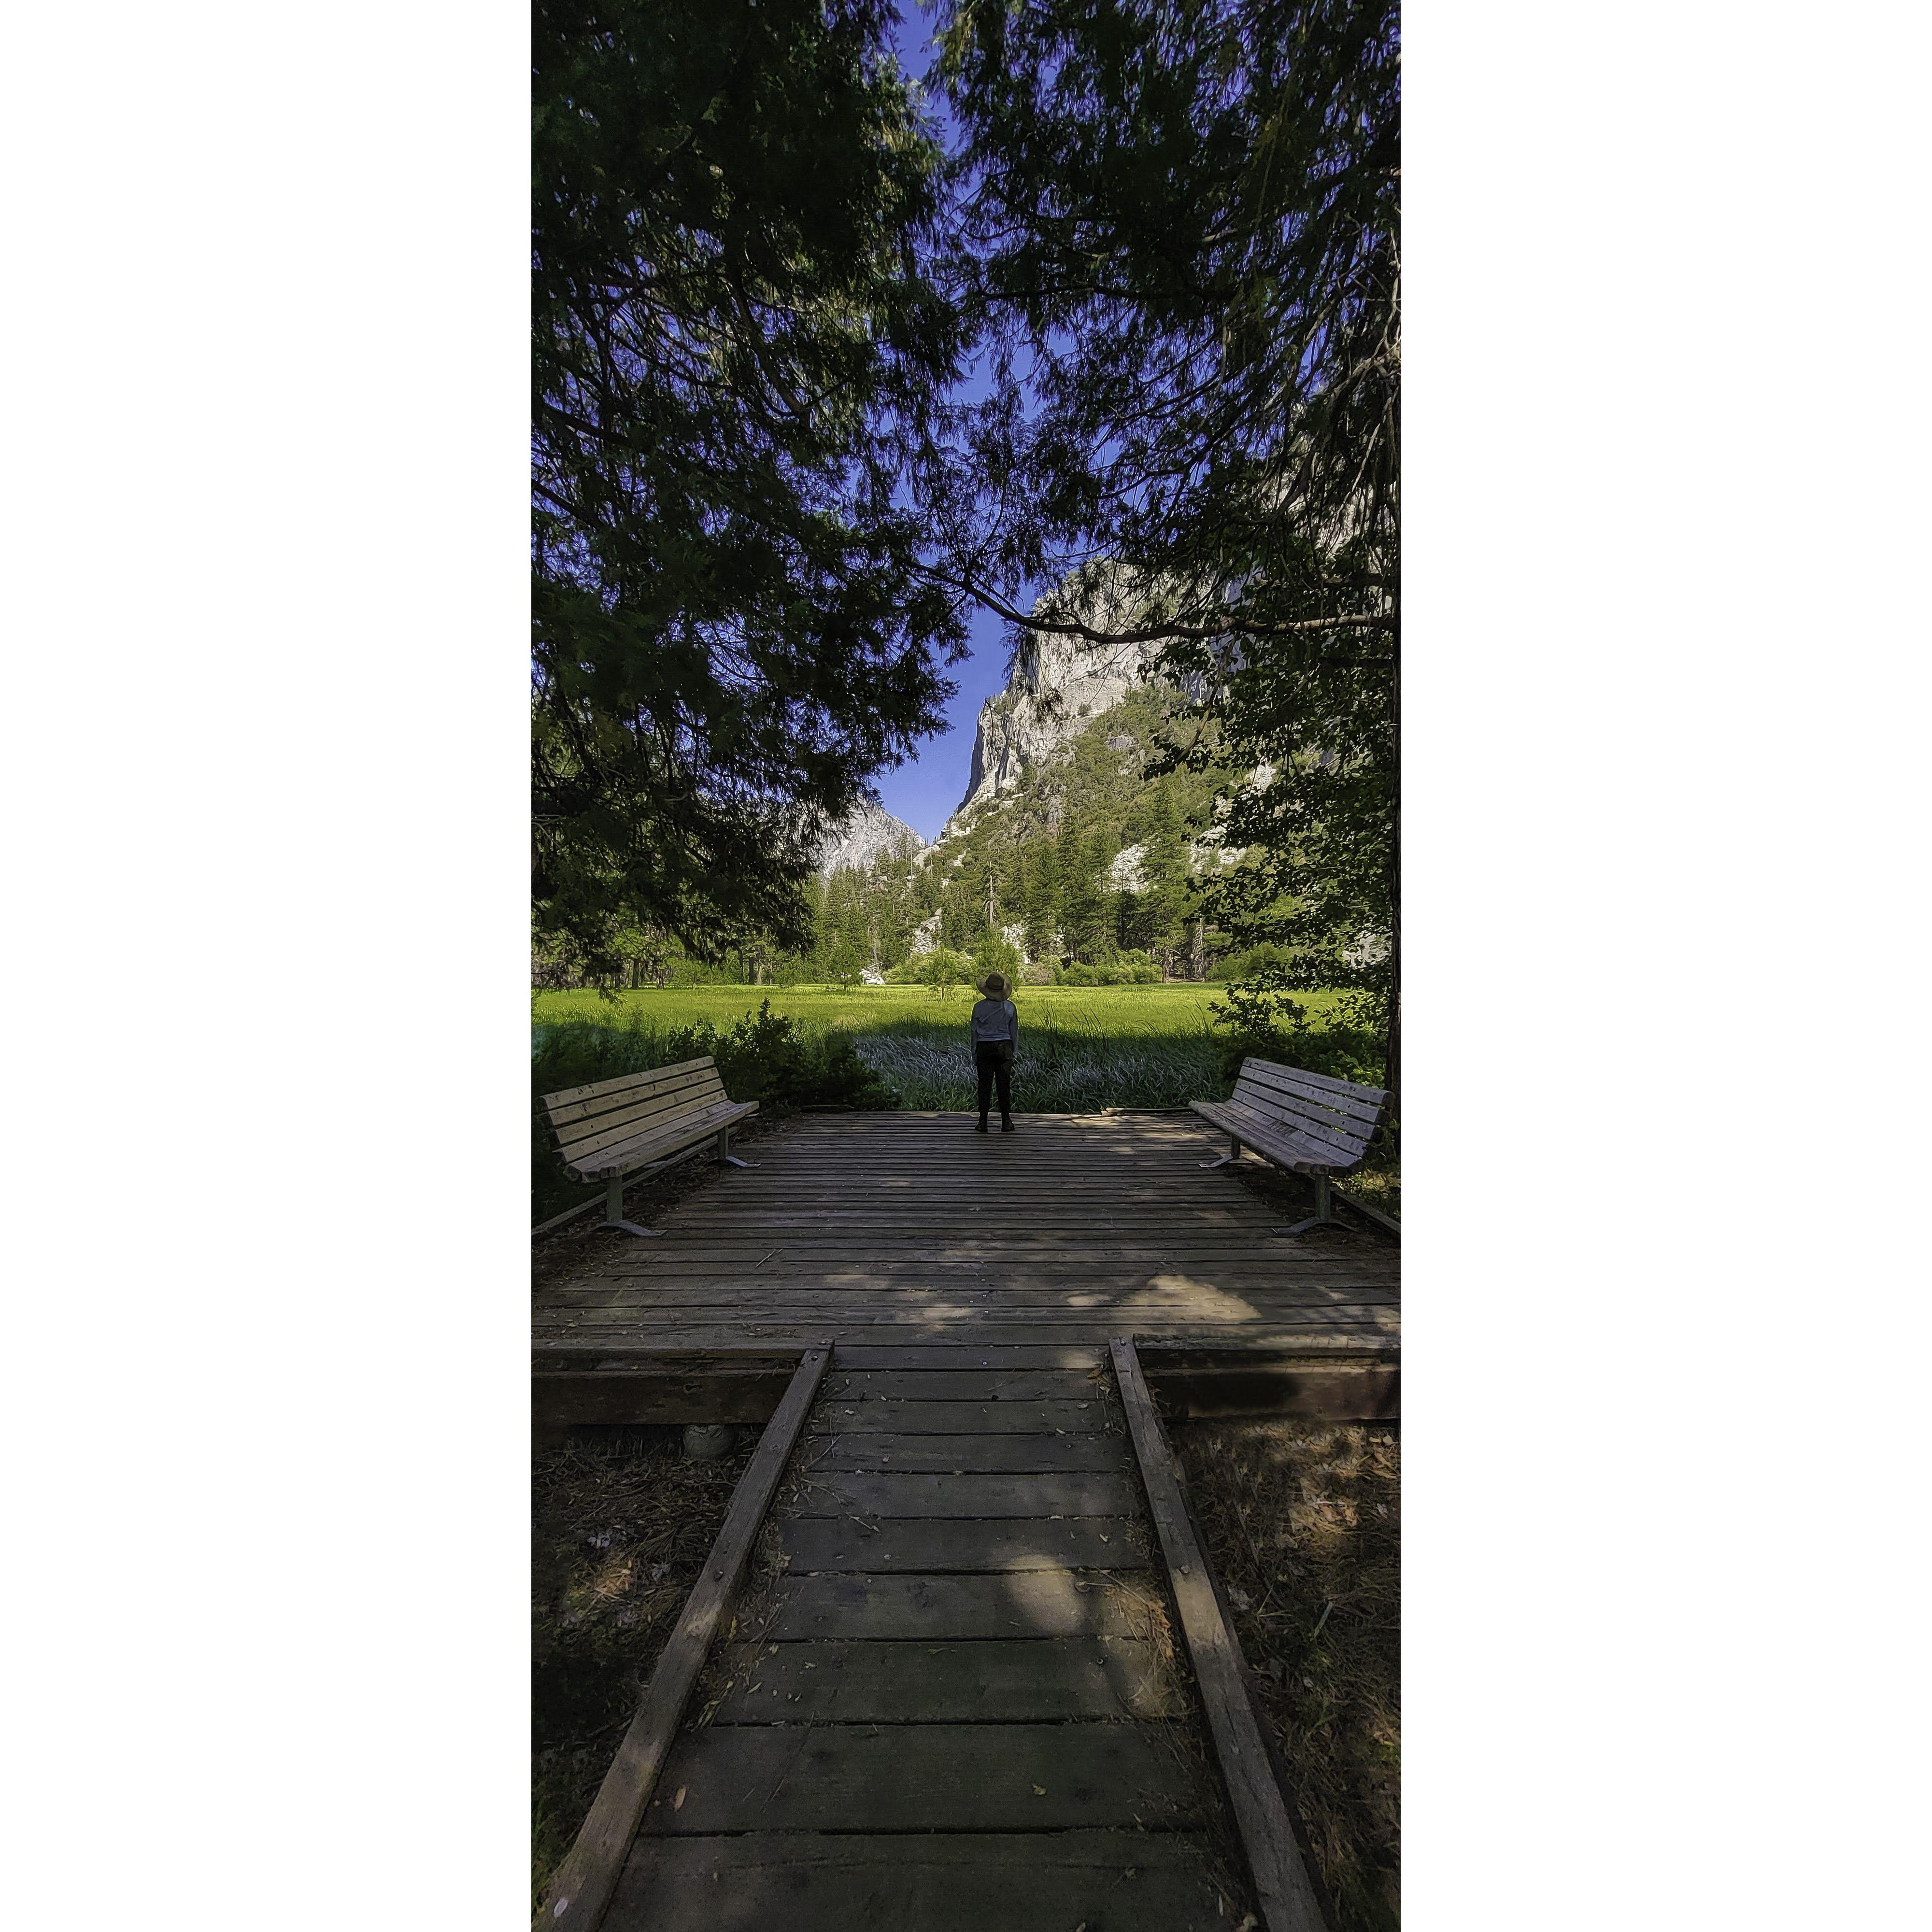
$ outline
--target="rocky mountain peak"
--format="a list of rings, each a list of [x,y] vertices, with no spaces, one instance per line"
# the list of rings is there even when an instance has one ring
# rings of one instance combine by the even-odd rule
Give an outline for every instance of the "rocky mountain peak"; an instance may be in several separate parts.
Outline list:
[[[1017,652],[1006,688],[986,700],[980,712],[967,794],[940,836],[942,840],[964,816],[1016,788],[1024,775],[1118,704],[1148,676],[1159,650],[1160,644],[1097,641],[1063,634],[1035,633]],[[1082,612],[1095,628],[1124,621],[1130,614],[1124,594],[1088,596]],[[1069,608],[1065,588],[1036,601],[1034,614]]]
[[[910,860],[926,849],[926,842],[910,826],[869,801],[864,801],[854,812],[832,826],[820,847],[817,870],[824,878],[841,869],[867,869],[879,857],[898,851]]]

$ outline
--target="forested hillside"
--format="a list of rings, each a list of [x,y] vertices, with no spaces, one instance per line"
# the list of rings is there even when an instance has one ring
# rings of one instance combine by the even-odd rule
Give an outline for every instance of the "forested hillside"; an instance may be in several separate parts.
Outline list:
[[[1198,916],[1188,882],[1240,862],[1222,838],[1222,796],[1238,788],[1243,776],[1219,764],[1149,778],[1163,725],[1180,700],[1159,687],[1141,686],[1076,728],[1001,795],[963,807],[930,848],[904,838],[860,867],[842,867],[808,884],[814,943],[802,951],[753,944],[709,964],[686,956],[670,940],[633,930],[626,938],[633,983],[720,980],[766,983],[966,974],[997,963],[1016,977],[1175,977],[1222,976],[1232,963],[1224,935]]]

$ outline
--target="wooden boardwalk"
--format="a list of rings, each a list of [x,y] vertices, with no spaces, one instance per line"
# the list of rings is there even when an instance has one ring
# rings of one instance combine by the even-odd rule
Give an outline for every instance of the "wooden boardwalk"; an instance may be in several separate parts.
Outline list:
[[[813,1117],[748,1148],[762,1166],[725,1173],[670,1210],[658,1240],[609,1236],[609,1252],[569,1281],[539,1293],[534,1315],[536,1352],[800,1349],[824,1337],[882,1343],[1091,1344],[1124,1334],[1280,1347],[1393,1342],[1398,1330],[1399,1250],[1380,1236],[1326,1231],[1292,1238],[1275,1232],[1288,1220],[1229,1176],[1199,1167],[1226,1144],[1196,1118],[1178,1114],[1022,1115],[1015,1135],[976,1136],[965,1114],[856,1113]]]
[[[766,1526],[759,1566],[712,1654],[619,1868],[598,1932],[728,1932],[881,1925],[916,1932],[1068,1932],[1082,1924],[1126,1932],[1231,1932],[1252,1907],[1252,1892],[1196,1690],[1171,1614],[1168,1584],[1105,1350],[1080,1368],[957,1370],[924,1366],[929,1350],[864,1347],[835,1352]]]

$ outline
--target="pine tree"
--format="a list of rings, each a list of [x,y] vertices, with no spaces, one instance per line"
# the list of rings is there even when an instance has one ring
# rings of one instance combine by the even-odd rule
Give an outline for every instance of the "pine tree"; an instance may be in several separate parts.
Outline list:
[[[975,589],[1022,629],[1159,643],[1163,674],[1204,692],[1160,768],[1198,773],[1218,758],[1274,770],[1271,786],[1232,796],[1227,838],[1253,856],[1207,883],[1204,909],[1240,944],[1283,943],[1292,963],[1252,988],[1251,1014],[1294,1018],[1294,990],[1340,984],[1384,1040],[1387,1084],[1395,1085],[1400,952],[1397,891],[1400,272],[1398,14],[1392,0],[950,0],[942,10],[942,71],[970,184],[958,259],[989,343],[996,391],[978,416],[980,463],[998,496],[999,521],[974,561]],[[1000,587],[1094,565],[1044,610],[1021,611]]]
[[[537,0],[532,17],[535,901],[539,934],[607,962],[622,919],[658,925],[700,952],[745,944],[754,930],[790,947],[807,940],[804,886],[818,832],[942,720],[945,664],[964,645],[956,596],[922,571],[931,530],[919,505],[938,486],[939,406],[958,368],[962,322],[930,265],[944,204],[941,154],[889,50],[896,13],[886,0]]]

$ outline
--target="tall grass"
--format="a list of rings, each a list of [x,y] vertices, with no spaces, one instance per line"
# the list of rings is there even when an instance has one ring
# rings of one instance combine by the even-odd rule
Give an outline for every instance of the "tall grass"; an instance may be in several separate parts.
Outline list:
[[[911,1020],[963,1036],[975,994],[964,987],[797,986],[778,987],[710,985],[626,991],[608,996],[593,991],[544,991],[532,995],[532,1019],[538,1026],[575,1020],[596,1025],[728,1024],[768,998],[774,1011],[791,1016],[801,1028],[836,1028],[860,1034]],[[1226,988],[1208,983],[1171,983],[1103,988],[1021,986],[1013,993],[1023,1028],[1048,1024],[1116,1037],[1190,1034],[1210,1018],[1210,1006],[1226,997]],[[1324,1016],[1334,996],[1318,994],[1310,998],[1311,1011]]]
[[[1013,1076],[1014,1106],[1020,1111],[1063,1113],[1095,1112],[1106,1106],[1179,1107],[1194,1099],[1214,1097],[1224,1092],[1219,1044],[1202,1028],[1171,1036],[1114,1037],[1063,1026],[1028,1026],[1023,1021]],[[976,1106],[976,1073],[973,1052],[961,1028],[941,1030],[915,1022],[868,1030],[854,1040],[857,1052],[904,1109],[962,1111]]]

